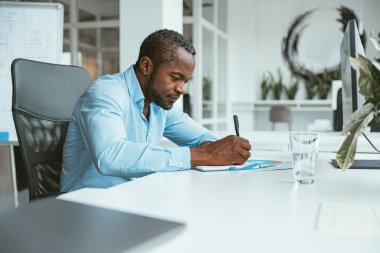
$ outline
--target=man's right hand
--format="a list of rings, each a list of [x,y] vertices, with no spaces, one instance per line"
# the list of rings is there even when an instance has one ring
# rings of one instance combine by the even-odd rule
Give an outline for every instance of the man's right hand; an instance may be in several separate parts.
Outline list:
[[[191,166],[193,167],[203,165],[233,165],[242,164],[251,156],[250,152],[251,146],[248,140],[234,135],[230,135],[220,140],[213,142],[208,143],[195,148],[190,148],[191,156]]]

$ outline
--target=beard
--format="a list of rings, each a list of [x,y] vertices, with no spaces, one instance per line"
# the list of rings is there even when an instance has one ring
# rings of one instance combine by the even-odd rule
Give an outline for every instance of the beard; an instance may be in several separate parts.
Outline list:
[[[173,107],[173,103],[165,102],[165,99],[161,96],[159,94],[157,90],[154,86],[154,83],[156,78],[156,74],[154,73],[152,73],[147,82],[147,97],[149,100],[165,110],[169,110]]]

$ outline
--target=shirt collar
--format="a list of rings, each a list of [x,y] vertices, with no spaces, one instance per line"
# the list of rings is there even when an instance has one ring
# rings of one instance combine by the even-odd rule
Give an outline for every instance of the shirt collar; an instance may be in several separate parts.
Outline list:
[[[135,104],[141,101],[141,100],[144,101],[144,97],[145,98],[141,89],[140,85],[133,67],[135,65],[131,65],[124,73],[124,77],[126,81],[128,89],[129,94],[132,100]]]

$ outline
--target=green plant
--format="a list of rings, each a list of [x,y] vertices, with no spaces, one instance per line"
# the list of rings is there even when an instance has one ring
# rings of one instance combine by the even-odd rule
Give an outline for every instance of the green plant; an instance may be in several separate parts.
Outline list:
[[[318,90],[317,89],[318,85],[318,81],[317,77],[312,74],[310,74],[305,82],[305,86],[307,95],[307,99],[313,99],[316,94]]]
[[[343,133],[347,135],[345,139],[337,153],[336,157],[339,167],[344,170],[348,169],[352,165],[356,152],[357,140],[363,131],[372,120],[372,119],[379,120],[380,100],[380,70],[368,59],[361,55],[357,55],[356,58],[351,58],[351,66],[360,72],[359,85],[360,92],[365,98],[365,104],[353,113],[347,122],[343,125]],[[375,45],[375,48],[380,52],[379,44],[374,40],[372,40]]]
[[[373,43],[374,44],[376,49],[379,51],[380,51],[380,32],[379,32],[377,37],[377,41],[376,42],[375,35],[374,33],[371,34],[371,38],[370,38]],[[376,58],[376,60],[375,58],[376,62],[380,63],[380,58]]]
[[[276,100],[282,99],[281,98],[282,91],[284,86],[282,82],[282,74],[279,68],[278,72],[278,76],[279,75],[278,81],[275,81],[275,80],[272,74],[269,71],[270,78],[272,85],[273,98]]]
[[[212,83],[211,79],[207,77],[203,77],[203,85],[202,89],[203,95],[203,99],[207,101],[207,100],[211,100],[211,87]]]
[[[272,87],[269,78],[268,80],[265,74],[264,74],[262,78],[261,85],[261,99],[264,100],[266,99],[268,95],[270,90],[271,90],[271,86]]]
[[[291,83],[289,87],[284,86],[287,97],[290,100],[294,100],[296,95],[298,91],[299,85],[299,79],[293,79],[292,77]]]
[[[317,84],[319,96],[320,99],[326,99],[331,89],[332,79],[331,79],[327,70],[328,69],[324,69],[323,74],[322,73],[321,77],[316,77]]]

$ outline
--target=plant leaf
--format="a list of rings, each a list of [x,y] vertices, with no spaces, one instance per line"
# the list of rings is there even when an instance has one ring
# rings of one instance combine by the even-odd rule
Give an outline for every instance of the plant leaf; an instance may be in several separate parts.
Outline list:
[[[357,71],[359,71],[360,67],[360,63],[358,59],[353,57],[350,57],[350,64],[352,67],[353,68]]]
[[[364,95],[366,99],[373,98],[373,96],[375,92],[380,90],[380,70],[369,60],[363,56],[359,54],[358,53],[356,60],[357,60],[360,73],[359,81],[360,93]]]
[[[375,106],[371,103],[367,103],[352,114],[350,118],[343,128],[343,133],[347,135],[345,139],[337,153],[336,158],[337,162],[339,166],[342,170],[346,170],[352,165],[356,151],[357,140],[360,135],[368,124],[372,121],[374,114]]]
[[[378,41],[376,41],[375,37],[376,36],[372,33],[370,37],[370,40],[373,44],[376,50],[380,52],[380,45]]]

